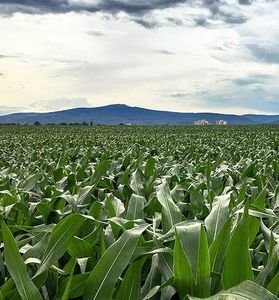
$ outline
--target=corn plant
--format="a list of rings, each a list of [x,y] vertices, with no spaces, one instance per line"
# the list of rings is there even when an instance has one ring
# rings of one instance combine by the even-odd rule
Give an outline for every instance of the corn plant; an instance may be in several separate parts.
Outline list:
[[[0,126],[1,141],[0,154],[0,240],[0,299],[51,300],[83,299],[87,300],[170,299],[279,299],[279,126],[228,126],[224,127],[154,126]]]

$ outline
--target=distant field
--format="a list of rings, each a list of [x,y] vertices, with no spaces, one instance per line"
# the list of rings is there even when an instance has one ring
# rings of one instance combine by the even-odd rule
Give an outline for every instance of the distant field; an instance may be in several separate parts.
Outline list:
[[[1,214],[0,299],[23,299],[27,300],[48,299],[122,300],[131,299],[199,299],[216,295],[212,299],[278,299],[279,285],[279,126],[260,126],[24,126],[0,126],[1,143],[0,150],[0,210]]]

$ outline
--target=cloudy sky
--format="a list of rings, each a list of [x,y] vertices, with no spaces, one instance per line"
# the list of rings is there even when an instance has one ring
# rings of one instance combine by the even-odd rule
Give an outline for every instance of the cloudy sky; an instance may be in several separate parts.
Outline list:
[[[73,107],[99,106],[114,103],[123,103],[128,105],[175,111],[208,111],[238,113],[279,113],[279,0],[0,0],[0,114],[18,111],[50,111]]]

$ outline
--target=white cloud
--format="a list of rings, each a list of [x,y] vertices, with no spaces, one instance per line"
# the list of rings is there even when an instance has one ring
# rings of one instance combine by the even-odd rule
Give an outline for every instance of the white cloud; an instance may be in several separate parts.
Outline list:
[[[22,109],[22,107],[12,107],[1,105],[0,106],[0,115],[5,115],[21,111]]]
[[[44,100],[38,101],[31,104],[30,107],[25,108],[25,110],[40,111],[54,111],[79,107],[90,107],[91,105],[86,98],[58,98],[60,99]]]
[[[188,111],[231,111],[240,112],[250,110],[279,112],[277,105],[279,70],[278,55],[279,1],[254,0],[252,5],[237,5],[235,0],[227,0],[217,7],[198,5],[202,1],[193,1],[170,8],[150,10],[143,15],[120,12],[114,17],[101,12],[93,14],[81,14],[77,13],[36,15],[16,14],[9,18],[0,18],[1,50],[1,73],[6,75],[0,77],[0,104],[46,110],[62,109],[75,106],[94,106],[112,103],[123,103],[154,108]],[[132,21],[145,22],[146,28]],[[53,101],[39,101],[36,99],[57,99]],[[258,77],[255,83],[248,81]],[[154,29],[148,29],[154,22]],[[84,6],[91,1],[83,1]]]

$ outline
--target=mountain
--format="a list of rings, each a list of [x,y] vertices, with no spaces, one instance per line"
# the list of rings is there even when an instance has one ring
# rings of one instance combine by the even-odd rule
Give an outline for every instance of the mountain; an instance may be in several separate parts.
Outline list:
[[[5,124],[9,123],[32,124],[36,121],[40,122],[42,124],[47,124],[52,123],[56,124],[61,123],[72,123],[93,122],[93,124],[117,124],[121,123],[128,124],[128,123],[141,125],[164,124],[175,124],[179,125],[186,124],[193,124],[195,120],[205,119],[212,123],[218,120],[225,120],[230,124],[251,124],[274,123],[279,123],[279,115],[254,115],[250,114],[244,115],[222,114],[216,113],[186,113],[163,111],[154,110],[137,107],[132,107],[121,104],[117,104],[113,105],[91,108],[77,108],[59,111],[44,113],[16,113],[3,116],[0,116],[0,123]]]
[[[243,115],[243,116],[252,121],[258,123],[263,123],[261,124],[268,123],[279,123],[279,115],[261,115],[245,114],[247,115]]]

